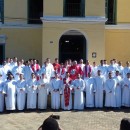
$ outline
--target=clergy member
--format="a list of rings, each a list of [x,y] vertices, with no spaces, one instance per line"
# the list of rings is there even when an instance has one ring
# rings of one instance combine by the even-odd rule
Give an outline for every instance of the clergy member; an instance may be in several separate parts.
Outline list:
[[[95,78],[91,77],[91,73],[88,73],[88,77],[86,77],[84,81],[85,81],[85,85],[86,97],[86,107],[90,107],[88,108],[94,107],[94,91],[95,93],[94,86],[94,79]]]
[[[5,84],[3,90],[4,95],[5,93],[5,98],[6,110],[11,111],[15,110],[16,108],[16,81],[15,81],[12,73],[8,73],[8,75],[7,79],[8,79]]]
[[[83,110],[84,108],[84,93],[83,93],[85,86],[84,80],[80,78],[82,77],[81,76],[79,73],[77,76],[77,80],[76,78],[73,83],[74,89],[74,109],[77,110]]]
[[[49,86],[49,82],[45,74],[43,73],[41,78],[38,82],[38,109],[47,109],[47,99],[48,95],[47,90]]]
[[[71,80],[69,72],[66,72],[66,76],[63,80],[62,91],[62,102],[61,100],[62,104],[62,109],[67,110],[71,110],[72,108],[72,78]]]
[[[103,106],[103,98],[104,84],[104,76],[101,75],[101,71],[99,69],[97,72],[97,76],[94,78],[95,82],[95,88],[94,86],[95,90],[95,107],[98,108],[102,108]]]
[[[32,79],[28,80],[27,85],[27,109],[33,109],[31,110],[36,109],[37,94],[37,81],[36,77],[34,73],[31,74],[31,78]]]
[[[25,105],[26,93],[26,81],[24,80],[23,73],[21,73],[19,74],[20,80],[18,80],[16,85],[17,89],[17,109],[21,111],[25,109]]]
[[[127,73],[127,78],[126,76],[123,80],[122,87],[122,106],[127,107],[129,107],[130,105],[130,73]]]
[[[51,80],[50,86],[51,96],[51,108],[53,109],[57,109],[57,111],[60,107],[60,90],[61,92],[62,81],[59,79],[58,74],[59,73],[55,73],[55,78]]]
[[[110,78],[106,80],[105,85],[106,97],[105,102],[105,106],[108,107],[114,107],[115,109],[116,105],[116,93],[115,95],[116,91],[116,80],[112,78],[112,74],[114,73],[111,72],[110,71],[108,77]]]

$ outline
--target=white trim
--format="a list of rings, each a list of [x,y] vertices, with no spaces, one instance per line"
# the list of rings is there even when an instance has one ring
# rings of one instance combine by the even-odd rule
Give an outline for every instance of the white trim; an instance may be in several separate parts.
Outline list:
[[[46,22],[51,22],[66,23],[105,23],[107,20],[107,18],[100,16],[94,16],[80,17],[70,17],[56,16],[43,16],[45,17],[41,17],[41,19],[43,23]]]
[[[11,23],[13,22],[9,23],[10,22],[2,24],[1,24],[0,28],[42,28],[43,25],[41,24],[33,24],[21,23],[16,23],[18,22],[14,23],[16,22]]]
[[[123,29],[130,30],[130,24],[119,24],[115,25],[105,25],[105,29]]]

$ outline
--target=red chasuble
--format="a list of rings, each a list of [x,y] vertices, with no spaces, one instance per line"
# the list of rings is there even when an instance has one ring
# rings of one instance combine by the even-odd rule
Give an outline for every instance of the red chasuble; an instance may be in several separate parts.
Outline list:
[[[64,86],[65,84],[64,93],[64,100],[66,108],[68,106],[69,106],[70,95],[70,91],[71,91],[69,86],[70,86],[72,79],[70,78],[66,78],[68,79],[64,78],[63,80]]]

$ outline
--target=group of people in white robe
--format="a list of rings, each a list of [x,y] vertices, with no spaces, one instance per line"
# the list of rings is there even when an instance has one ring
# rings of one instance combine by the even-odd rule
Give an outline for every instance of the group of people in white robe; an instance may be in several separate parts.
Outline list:
[[[3,112],[5,108],[5,110],[16,110],[16,109],[20,111],[25,109],[32,110],[37,108],[40,109],[47,109],[48,100],[48,96],[51,95],[51,108],[57,110],[61,108],[65,110],[69,110],[73,109],[78,110],[82,110],[85,108],[94,108],[92,107],[101,108],[106,107],[119,108],[123,106],[126,107],[130,107],[130,64],[127,60],[126,64],[126,68],[122,66],[121,62],[117,63],[115,59],[111,60],[109,66],[106,60],[101,60],[99,65],[97,66],[95,61],[92,66],[87,59],[86,64],[83,63],[83,59],[80,60],[79,64],[74,59],[73,63],[70,59],[65,61],[65,64],[61,63],[59,65],[57,57],[52,65],[48,57],[41,67],[35,59],[31,59],[24,64],[24,59],[18,61],[16,56],[14,59],[8,58],[3,62],[4,64],[0,66],[0,112]]]

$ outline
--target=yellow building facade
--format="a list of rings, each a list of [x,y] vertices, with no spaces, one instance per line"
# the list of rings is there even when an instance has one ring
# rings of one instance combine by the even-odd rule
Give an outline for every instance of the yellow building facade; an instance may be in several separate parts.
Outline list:
[[[0,45],[1,60],[7,57],[12,57],[16,56],[20,59],[23,58],[26,60],[33,58],[38,59],[42,64],[48,56],[53,61],[57,56],[61,62],[65,62],[64,61],[69,58],[78,60],[81,58],[90,60],[91,64],[95,60],[98,64],[101,59],[109,60],[115,58],[124,62],[130,59],[130,16],[129,18],[130,7],[129,0],[115,0],[114,6],[115,8],[114,16],[116,22],[113,24],[105,24],[107,20],[105,10],[106,10],[106,6],[105,0],[77,0],[75,4],[73,0],[67,1],[69,0],[44,0],[44,3],[42,0],[38,0],[42,2],[39,5],[34,2],[31,3],[30,0],[15,0],[11,1],[7,0],[4,3],[4,21],[0,27],[0,35],[3,36],[4,35],[6,40],[5,43],[1,42]],[[42,22],[42,24],[38,21],[36,24],[37,17],[32,18],[31,14],[35,14],[35,9],[30,8],[35,6],[34,5],[40,6],[40,8],[44,8],[40,13],[39,17]],[[72,9],[72,2],[74,7]],[[109,3],[110,0],[106,0]]]

